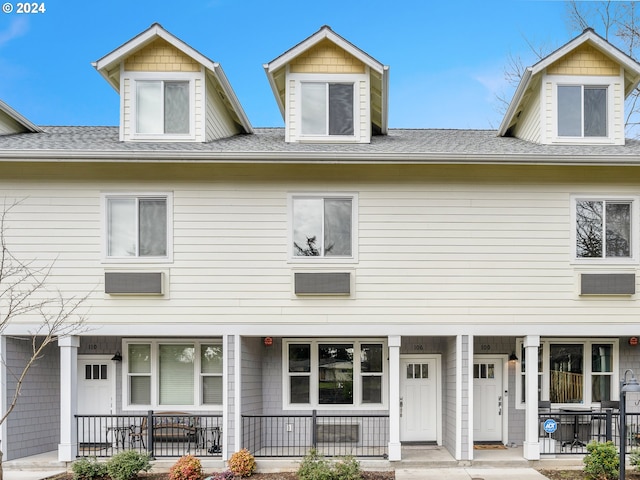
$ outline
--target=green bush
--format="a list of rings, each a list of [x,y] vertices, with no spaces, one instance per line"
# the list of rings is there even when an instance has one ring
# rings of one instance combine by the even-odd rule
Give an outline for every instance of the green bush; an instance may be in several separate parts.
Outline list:
[[[96,480],[106,476],[107,474],[107,468],[105,463],[99,463],[95,457],[89,458],[82,458],[74,462],[71,467],[74,480]]]
[[[325,458],[318,454],[316,450],[312,449],[303,459],[297,473],[299,480],[360,480],[362,476],[359,463],[354,457],[346,457],[333,463],[329,462]]]
[[[170,469],[169,476],[170,480],[202,480],[204,476],[201,463],[199,459],[192,455],[185,455],[178,460]]]
[[[352,456],[348,456],[338,461],[334,464],[333,475],[334,480],[361,480],[362,474],[359,462]]]
[[[640,449],[634,449],[629,453],[630,464],[635,467],[636,470],[640,470]]]
[[[107,471],[112,480],[130,480],[136,477],[138,473],[142,471],[147,472],[151,469],[150,459],[147,454],[143,454],[133,450],[127,450],[119,453],[113,456],[107,463]]]
[[[609,441],[605,443],[599,443],[594,441],[587,444],[587,454],[583,460],[585,465],[584,470],[590,480],[613,480],[618,478],[619,470],[619,458],[616,446],[613,442]]]

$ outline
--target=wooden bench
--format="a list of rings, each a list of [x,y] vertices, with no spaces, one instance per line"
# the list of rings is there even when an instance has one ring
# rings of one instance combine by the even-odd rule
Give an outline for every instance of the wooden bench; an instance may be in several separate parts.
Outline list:
[[[187,412],[167,411],[165,412],[155,412],[153,416],[153,442],[162,441],[166,442],[175,441],[187,441],[192,442],[196,440],[198,428],[198,417],[193,417]],[[139,426],[131,426],[130,441],[133,444],[139,440],[145,449],[148,432],[148,422],[147,417],[144,417]]]

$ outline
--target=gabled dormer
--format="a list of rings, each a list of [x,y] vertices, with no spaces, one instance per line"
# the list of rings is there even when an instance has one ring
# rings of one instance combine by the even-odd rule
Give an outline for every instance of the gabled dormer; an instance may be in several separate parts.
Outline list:
[[[4,102],[0,100],[0,135],[5,135],[30,132],[34,133],[39,132],[43,130],[28,120],[23,116]]]
[[[625,118],[624,107],[625,99],[634,89],[640,80],[640,64],[598,35],[591,29],[587,29],[579,36],[526,70],[510,104],[498,132],[500,136],[512,136],[542,144],[608,144],[625,145]]]
[[[285,123],[285,138],[287,142],[342,143],[370,143],[372,134],[387,134],[388,68],[332,31],[329,26],[323,26],[319,31],[264,66],[268,78]]]
[[[120,141],[185,141],[206,142],[242,133],[252,133],[252,128],[220,65],[207,58],[156,24],[92,64],[120,95]]]

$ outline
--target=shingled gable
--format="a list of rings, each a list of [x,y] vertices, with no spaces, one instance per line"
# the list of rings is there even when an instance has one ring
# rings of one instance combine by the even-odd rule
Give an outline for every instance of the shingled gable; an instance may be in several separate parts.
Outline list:
[[[126,109],[131,107],[133,93],[127,90],[130,77],[147,75],[154,79],[179,75],[202,75],[202,81],[196,85],[197,91],[193,94],[198,100],[202,98],[204,103],[200,104],[193,99],[195,114],[206,118],[195,118],[192,137],[199,141],[208,141],[227,137],[237,133],[253,133],[253,129],[220,64],[212,61],[167,31],[159,23],[155,23],[146,30],[92,64],[97,70],[121,96],[121,140],[136,139],[127,133],[131,128],[127,123]],[[162,50],[172,54],[153,57],[154,51]],[[154,58],[154,62],[139,61],[139,57]]]
[[[370,118],[370,133],[387,135],[388,129],[388,109],[389,67],[381,63],[337,34],[328,26],[323,26],[315,33],[270,62],[263,65],[278,105],[288,130],[292,112],[287,112],[287,78],[290,73],[313,73],[317,75],[334,73],[336,69],[334,59],[328,60],[324,72],[321,65],[312,72],[308,68],[304,68],[305,63],[309,64],[313,61],[305,57],[312,56],[318,51],[334,48],[343,52],[346,62],[350,62],[353,73],[368,74],[369,94],[368,105],[361,107]]]
[[[563,68],[563,63],[576,59],[580,53],[591,54],[592,58],[599,57],[594,63],[600,65],[587,75],[606,77],[620,76],[621,91],[620,104],[614,105],[618,112],[623,112],[625,99],[636,87],[640,80],[640,64],[597,34],[589,27],[581,34],[535,64],[525,69],[520,82],[510,103],[498,131],[498,136],[512,136],[539,143],[555,143],[546,136],[551,129],[549,118],[545,119],[541,97],[548,94],[547,105],[558,100],[552,94],[543,91],[543,80],[563,73],[565,80],[578,77],[581,73],[579,68],[576,73],[569,68]],[[621,113],[617,127],[616,138],[612,138],[614,133],[608,133],[610,141],[601,143],[611,143],[624,144],[624,121]],[[613,98],[616,104],[619,98],[612,94],[609,98]],[[532,124],[525,126],[526,121]],[[531,130],[526,133],[519,133],[527,130]]]
[[[0,99],[0,135],[30,132],[42,132],[42,129],[31,122]]]

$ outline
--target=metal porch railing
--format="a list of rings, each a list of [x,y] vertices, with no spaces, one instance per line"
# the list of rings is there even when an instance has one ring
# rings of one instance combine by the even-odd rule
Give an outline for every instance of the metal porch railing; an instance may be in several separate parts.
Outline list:
[[[75,415],[78,444],[77,457],[109,457],[121,451],[132,450],[149,453],[153,457],[179,457],[190,453],[202,457],[220,457],[222,452],[222,415],[195,415],[178,412],[149,412],[143,415]]]
[[[328,457],[345,456],[386,458],[388,454],[389,430],[389,418],[388,414],[370,415],[338,415],[318,414],[315,410],[310,414],[284,415],[242,415],[242,445],[258,457],[304,457],[312,447],[320,454]]]

